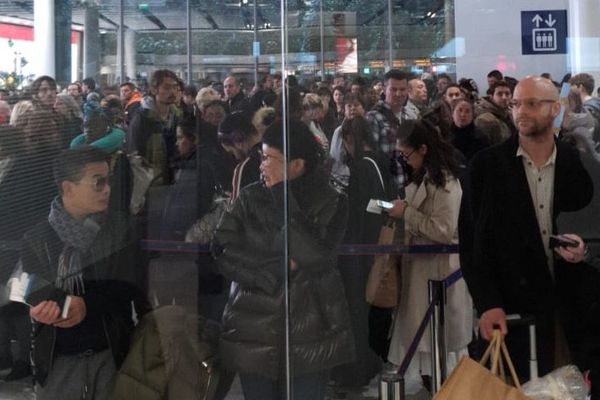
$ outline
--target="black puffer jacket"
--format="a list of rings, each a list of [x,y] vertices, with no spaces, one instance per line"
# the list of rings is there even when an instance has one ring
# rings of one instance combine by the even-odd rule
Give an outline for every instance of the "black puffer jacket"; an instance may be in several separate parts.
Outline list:
[[[220,351],[224,366],[232,371],[258,374],[275,380],[283,376],[285,318],[284,307],[284,270],[288,264],[284,258],[285,229],[289,236],[289,257],[297,263],[297,270],[290,271],[291,355],[294,375],[325,370],[352,360],[354,348],[344,291],[336,263],[336,248],[343,238],[347,219],[347,199],[329,186],[326,174],[319,170],[290,182],[289,207],[289,225],[284,225],[283,208],[283,183],[269,189],[258,183],[247,186],[235,202],[232,210],[226,214],[216,234],[217,241],[225,249],[217,260],[221,272],[234,282],[234,288],[224,313]]]

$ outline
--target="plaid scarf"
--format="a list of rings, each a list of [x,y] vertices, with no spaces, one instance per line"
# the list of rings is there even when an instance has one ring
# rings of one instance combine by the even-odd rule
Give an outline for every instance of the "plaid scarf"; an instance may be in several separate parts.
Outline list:
[[[66,291],[68,294],[82,296],[85,292],[83,273],[82,256],[88,252],[96,237],[100,229],[98,221],[98,216],[93,215],[88,217],[82,221],[77,220],[70,216],[64,209],[61,199],[57,196],[52,203],[48,221],[63,243],[64,247],[59,257],[57,275],[55,286]]]

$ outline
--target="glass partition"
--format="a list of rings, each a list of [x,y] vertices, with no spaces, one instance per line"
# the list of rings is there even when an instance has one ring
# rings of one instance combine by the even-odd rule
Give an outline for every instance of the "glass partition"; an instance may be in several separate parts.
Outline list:
[[[535,0],[525,6],[513,1],[491,5],[475,0],[302,0],[7,0],[0,2],[0,398],[51,398],[61,390],[119,398],[144,398],[148,389],[168,398],[247,399],[383,399],[402,378],[408,397],[431,398],[463,356],[480,357],[494,324],[505,325],[505,314],[533,315],[537,323],[539,374],[569,363],[595,376],[596,307],[598,202],[591,189],[598,184],[599,104],[596,91],[600,8],[593,1]],[[521,378],[528,381],[526,329],[508,321],[506,341]],[[422,323],[432,301],[441,298],[443,312]],[[95,377],[78,375],[87,368]],[[526,79],[543,74],[548,80]]]

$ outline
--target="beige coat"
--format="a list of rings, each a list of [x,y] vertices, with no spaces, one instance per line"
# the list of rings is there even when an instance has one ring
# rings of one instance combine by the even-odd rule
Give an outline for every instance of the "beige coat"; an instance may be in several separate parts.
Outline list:
[[[402,284],[401,303],[395,313],[389,359],[397,365],[401,362],[415,334],[428,306],[428,279],[442,280],[459,268],[458,254],[405,254],[402,261]],[[431,183],[423,183],[418,186],[412,182],[406,189],[406,199],[408,203],[404,216],[405,222],[405,244],[410,245],[456,244],[458,219],[462,191],[459,181],[452,177],[442,189]],[[462,279],[449,288],[447,293],[448,301],[446,308],[446,343],[449,352],[457,351],[466,347],[472,336],[473,320],[472,301],[465,283]],[[418,352],[431,352],[429,328],[418,346]]]

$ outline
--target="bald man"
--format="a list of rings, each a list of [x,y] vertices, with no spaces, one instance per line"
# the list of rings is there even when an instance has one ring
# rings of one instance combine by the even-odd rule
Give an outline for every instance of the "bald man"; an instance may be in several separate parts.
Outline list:
[[[427,89],[424,82],[422,80],[415,78],[408,80],[408,99],[405,105],[404,109],[407,115],[410,116],[410,119],[417,119],[426,111],[427,95]]]
[[[249,102],[244,95],[244,93],[242,92],[239,80],[236,76],[230,75],[225,79],[223,83],[224,93],[224,99],[228,106],[229,112],[240,111],[248,111],[250,107]]]
[[[480,317],[480,334],[486,341],[492,337],[493,326],[498,326],[504,335],[520,377],[529,378],[528,361],[529,347],[527,331],[523,328],[507,328],[506,314],[533,315],[536,319],[540,376],[548,373],[564,360],[566,345],[564,338],[565,321],[558,311],[564,305],[560,300],[568,297],[571,290],[567,284],[576,272],[575,264],[583,259],[583,243],[579,238],[575,247],[550,247],[550,236],[557,233],[556,218],[560,212],[578,211],[590,202],[593,190],[591,178],[583,167],[576,150],[569,145],[556,140],[553,131],[553,120],[560,112],[559,94],[550,80],[538,77],[528,77],[517,85],[511,102],[512,114],[519,133],[504,142],[480,152],[474,157],[468,170],[459,223],[461,265],[464,276]]]
[[[409,101],[416,105],[419,109],[423,109],[427,106],[428,98],[428,92],[427,87],[424,81],[418,78],[414,78],[408,81],[408,95]]]

